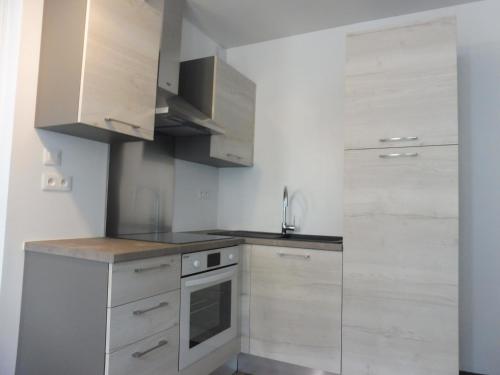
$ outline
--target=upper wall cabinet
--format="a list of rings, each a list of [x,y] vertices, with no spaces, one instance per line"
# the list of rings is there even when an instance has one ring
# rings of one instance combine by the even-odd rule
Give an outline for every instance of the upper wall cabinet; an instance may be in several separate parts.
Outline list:
[[[105,142],[136,140],[143,139],[152,140],[154,136],[154,123],[159,50],[162,27],[163,0],[45,0],[36,114],[36,127]]]
[[[446,18],[437,22],[348,36],[346,76],[346,120],[345,149],[352,149],[454,144],[458,144],[457,115],[457,67],[456,34],[453,18]]]
[[[253,166],[256,84],[222,60],[214,56],[181,63],[179,87],[179,94],[224,129],[225,135],[220,135],[189,137],[177,137],[176,142],[175,154],[177,158],[219,167]]]

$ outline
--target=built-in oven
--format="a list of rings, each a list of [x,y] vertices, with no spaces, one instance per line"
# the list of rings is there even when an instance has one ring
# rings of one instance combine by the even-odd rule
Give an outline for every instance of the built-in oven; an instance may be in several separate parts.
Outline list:
[[[227,248],[184,254],[182,260],[180,331],[180,347],[179,368],[183,369],[206,356],[213,351],[237,337],[238,331],[237,327],[238,291],[238,270],[239,250],[237,246]]]

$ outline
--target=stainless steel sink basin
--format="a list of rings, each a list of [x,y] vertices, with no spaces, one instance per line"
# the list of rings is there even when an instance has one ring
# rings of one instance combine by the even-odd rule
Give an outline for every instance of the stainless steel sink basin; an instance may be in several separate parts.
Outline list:
[[[208,234],[235,237],[260,238],[264,239],[279,240],[308,241],[306,242],[336,243],[342,244],[342,237],[332,236],[309,235],[289,233],[283,236],[281,233],[260,232],[244,231],[225,231],[221,230],[219,231],[214,231],[208,232]]]

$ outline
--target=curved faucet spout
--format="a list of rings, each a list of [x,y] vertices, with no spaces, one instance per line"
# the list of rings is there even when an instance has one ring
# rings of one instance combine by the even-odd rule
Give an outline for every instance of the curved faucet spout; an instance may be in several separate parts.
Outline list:
[[[287,224],[287,218],[288,198],[288,190],[286,185],[284,188],[283,195],[282,210],[283,208],[282,217],[282,225],[281,232],[284,237],[286,235],[288,231],[295,231],[295,226]]]

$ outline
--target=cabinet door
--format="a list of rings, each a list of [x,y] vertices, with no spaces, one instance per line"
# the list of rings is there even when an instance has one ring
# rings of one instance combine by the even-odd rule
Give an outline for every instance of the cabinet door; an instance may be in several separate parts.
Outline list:
[[[458,146],[439,146],[393,149],[353,150],[345,152],[344,276],[343,308],[342,375],[454,375],[458,373]]]
[[[241,346],[241,353],[249,353],[250,329],[250,274],[252,245],[242,245],[241,247],[239,267],[240,267],[239,277],[240,293],[239,322],[240,326]]]
[[[453,144],[458,144],[457,111],[457,66],[456,27],[454,18],[446,18],[428,23],[348,36],[347,41],[346,91],[346,149],[374,148]]]
[[[154,134],[154,125],[159,49],[162,25],[163,0],[126,0],[91,0],[87,20],[87,32],[85,44],[83,77],[81,91],[81,104],[79,116],[80,121],[94,126],[151,140]]]
[[[340,373],[341,333],[341,301],[342,253],[304,249],[261,246],[253,246],[251,257],[251,273],[250,332],[250,354],[320,370],[336,373]]]
[[[225,129],[225,135],[211,136],[211,157],[223,160],[240,165],[249,166],[253,165],[254,127],[255,129],[255,105],[256,87],[254,83],[230,66],[219,59],[216,59],[215,76],[216,83],[215,87],[213,120]]]

